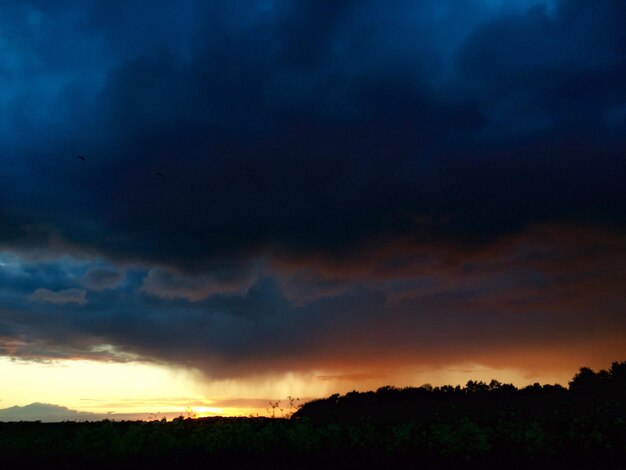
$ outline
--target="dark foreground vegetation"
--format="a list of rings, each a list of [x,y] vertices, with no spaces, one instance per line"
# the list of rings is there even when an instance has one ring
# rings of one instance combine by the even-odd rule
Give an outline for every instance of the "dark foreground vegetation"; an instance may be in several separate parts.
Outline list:
[[[186,464],[192,468],[391,468],[401,465],[406,468],[626,468],[626,362],[613,363],[609,370],[597,372],[584,368],[573,378],[568,389],[557,385],[534,385],[521,389],[494,381],[489,384],[471,381],[464,387],[381,388],[374,392],[337,395],[307,403],[290,418],[229,418],[177,419],[173,421],[129,422],[0,423],[0,458],[4,468],[59,467],[105,468],[151,468]]]

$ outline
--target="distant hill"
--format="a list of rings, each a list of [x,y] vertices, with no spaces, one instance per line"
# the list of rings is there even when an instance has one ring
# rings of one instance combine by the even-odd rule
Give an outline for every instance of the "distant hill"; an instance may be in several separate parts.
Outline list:
[[[0,409],[0,422],[31,421],[51,422],[72,421],[98,421],[107,419],[116,420],[139,420],[148,418],[149,413],[94,413],[74,410],[63,406],[52,404],[35,402],[24,406],[15,406],[3,409]],[[167,413],[159,415],[166,418],[171,419],[182,413]]]
[[[33,403],[25,406],[15,406],[3,409],[0,409],[0,421],[31,421],[54,422],[69,420],[91,420],[98,419],[96,413],[81,412],[62,406],[52,404],[40,403]]]

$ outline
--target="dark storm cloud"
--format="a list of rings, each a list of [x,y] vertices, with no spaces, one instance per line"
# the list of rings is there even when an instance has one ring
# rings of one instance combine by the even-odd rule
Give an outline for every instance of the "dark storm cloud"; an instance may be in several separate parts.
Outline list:
[[[179,10],[163,7],[145,13],[141,24],[129,25],[137,9],[118,6],[105,15],[98,7],[86,5],[73,11],[24,9],[22,16],[40,18],[28,27],[41,32],[25,44],[43,81],[27,87],[46,97],[37,116],[35,103],[24,102],[20,112],[41,138],[15,155],[29,160],[27,180],[39,190],[25,194],[9,185],[14,211],[26,221],[11,220],[5,240],[18,238],[29,218],[39,226],[33,243],[45,241],[46,231],[56,230],[72,242],[116,256],[154,260],[190,268],[216,256],[237,257],[277,250],[284,253],[323,252],[337,253],[356,243],[409,233],[417,237],[490,238],[524,225],[562,217],[622,224],[623,194],[623,123],[605,124],[606,116],[626,105],[620,33],[614,21],[623,7],[599,7],[596,16],[607,17],[608,32],[597,19],[592,25],[581,19],[572,2],[561,4],[551,16],[540,6],[505,16],[489,16],[477,6],[464,8],[469,18],[464,23],[456,9],[445,3],[400,3],[392,9],[375,2],[320,2],[236,4],[188,5]],[[414,216],[434,213],[453,214],[453,222],[425,230],[411,222]],[[427,27],[426,19],[467,32],[465,37]],[[60,19],[73,23],[81,46],[66,32],[57,37]],[[85,166],[70,158],[76,151],[89,155]],[[104,57],[94,62],[90,47]],[[167,177],[154,179],[157,168]]]
[[[83,278],[83,284],[91,289],[98,290],[103,290],[116,288],[123,279],[123,273],[119,271],[101,268],[94,268],[86,272]]]
[[[5,354],[32,360],[75,358],[124,361],[134,358],[197,367],[213,377],[235,377],[286,370],[299,371],[318,369],[345,371],[367,367],[383,372],[416,363],[438,365],[474,362],[500,367],[546,367],[555,362],[575,369],[581,362],[602,364],[625,352],[624,347],[623,286],[626,281],[626,245],[621,234],[552,224],[521,233],[474,252],[413,244],[374,254],[360,262],[330,266],[315,260],[291,265],[285,263],[267,270],[275,277],[260,279],[245,291],[220,290],[207,296],[193,281],[175,287],[180,295],[161,294],[161,298],[141,289],[150,273],[143,271],[130,274],[124,286],[104,294],[89,292],[85,305],[25,302],[0,311],[0,344]]]
[[[58,291],[53,291],[46,288],[39,288],[31,294],[29,299],[33,302],[49,303],[54,304],[68,304],[73,303],[83,305],[87,302],[86,297],[86,291],[82,289],[66,289]]]
[[[229,273],[225,276],[221,273],[213,271],[206,275],[187,276],[156,268],[149,271],[143,282],[141,290],[152,295],[168,299],[182,298],[193,302],[202,300],[214,295],[227,294],[243,294],[255,283],[256,279],[252,273],[246,273],[247,275],[240,276],[236,274]]]
[[[625,302],[618,289],[626,206],[626,47],[624,2],[565,0],[549,4],[475,1],[367,2],[365,1],[186,2],[145,6],[140,2],[1,3],[0,28],[0,247],[18,258],[0,265],[0,329],[13,349],[30,358],[65,353],[72,356],[106,357],[107,351],[92,346],[105,344],[144,357],[189,364],[224,375],[284,367],[301,368],[343,357],[346,365],[377,344],[381,358],[453,358],[444,345],[457,344],[459,351],[481,357],[509,341],[513,350],[530,342],[564,344],[599,325],[593,305],[605,305],[601,321],[624,333],[618,312]],[[564,252],[552,238],[538,240],[533,227],[551,227],[571,243]],[[605,265],[578,253],[596,244]],[[562,331],[557,317],[567,306],[573,319]],[[570,239],[566,227],[591,239]],[[546,255],[548,266],[534,262]],[[517,343],[511,329],[523,333]]]

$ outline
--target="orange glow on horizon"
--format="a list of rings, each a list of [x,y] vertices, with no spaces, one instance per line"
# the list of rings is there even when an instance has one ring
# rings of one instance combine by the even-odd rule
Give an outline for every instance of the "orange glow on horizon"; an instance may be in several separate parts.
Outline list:
[[[521,387],[534,383],[559,383],[566,386],[577,370],[562,370],[533,371],[533,369],[496,368],[475,364],[463,364],[435,367],[407,367],[385,370],[358,370],[350,373],[325,370],[234,379],[209,381],[196,371],[180,370],[143,363],[103,363],[91,361],[58,361],[48,364],[16,361],[0,358],[0,374],[14,379],[3,384],[1,407],[22,406],[35,402],[55,404],[86,413],[107,414],[113,419],[172,419],[176,417],[243,416],[272,416],[269,401],[281,401],[274,413],[278,418],[296,410],[289,407],[287,396],[302,398],[295,405],[336,393],[344,394],[353,390],[366,391],[389,385],[400,387],[419,386],[428,383],[434,386],[449,385],[464,385],[469,380],[481,380],[487,382],[494,379]]]

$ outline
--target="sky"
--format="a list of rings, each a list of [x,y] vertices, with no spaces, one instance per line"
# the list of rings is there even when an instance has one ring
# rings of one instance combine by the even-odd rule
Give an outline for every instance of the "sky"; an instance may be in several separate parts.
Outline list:
[[[388,385],[454,384],[491,377],[521,386],[533,382],[565,384],[582,365],[601,369],[626,358],[626,7],[622,0],[462,0],[349,0],[109,1],[0,1],[0,374],[0,409],[39,403],[84,413],[163,413],[194,408],[205,414],[264,414],[267,401],[294,396],[304,399]]]

